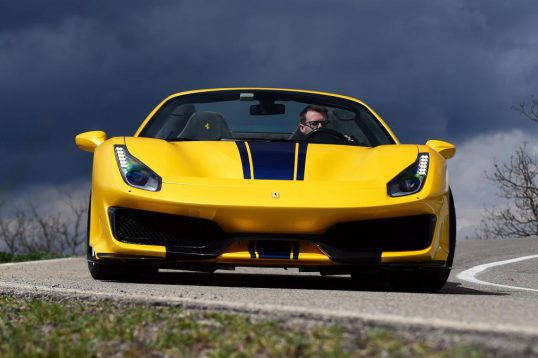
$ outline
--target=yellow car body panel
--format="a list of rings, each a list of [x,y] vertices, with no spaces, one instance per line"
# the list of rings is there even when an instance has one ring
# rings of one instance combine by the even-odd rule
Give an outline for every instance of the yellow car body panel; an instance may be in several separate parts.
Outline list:
[[[365,104],[353,98],[320,92],[284,89],[246,88],[241,90],[287,91],[336,97],[359,103],[369,109],[396,143],[371,147],[310,143],[301,163],[300,143],[290,144],[293,156],[293,176],[288,180],[268,180],[256,178],[260,168],[253,164],[253,141],[245,140],[246,156],[242,158],[235,140],[205,141],[170,141],[139,136],[142,130],[165,103],[171,99],[194,93],[235,90],[239,89],[219,89],[192,91],[174,94],[158,105],[145,120],[134,136],[110,138],[97,146],[94,151],[89,236],[89,243],[95,260],[123,257],[155,258],[170,262],[201,262],[214,265],[292,267],[328,267],[349,266],[349,262],[337,262],[316,242],[298,239],[288,254],[280,258],[264,258],[260,242],[249,239],[250,234],[271,236],[275,234],[293,237],[323,235],[336,224],[425,215],[436,217],[429,245],[417,250],[382,251],[379,264],[411,263],[415,264],[435,262],[446,265],[450,251],[450,207],[445,158],[430,146],[400,144],[388,126]],[[168,257],[166,246],[122,242],[115,237],[110,208],[122,208],[206,220],[215,223],[225,233],[238,237],[216,256],[202,260]],[[151,191],[133,187],[123,178],[115,154],[115,146],[124,146],[132,156],[151,168],[162,180],[159,191]],[[387,183],[415,163],[419,154],[429,154],[428,172],[421,190],[414,194],[395,197],[388,195]],[[249,170],[251,175],[247,179],[244,173]]]
[[[446,199],[447,183],[442,181],[426,181],[423,190],[415,195],[396,198],[386,196],[386,181],[376,181],[377,177],[394,177],[413,161],[419,151],[429,153],[432,157],[429,171],[443,173],[446,169],[443,159],[436,161],[438,154],[429,148],[410,145],[388,146],[372,148],[361,148],[315,144],[308,147],[311,151],[306,161],[305,182],[243,179],[240,165],[222,165],[229,156],[238,164],[237,151],[231,142],[188,142],[171,144],[161,140],[142,138],[138,139],[140,147],[131,144],[132,154],[144,162],[145,157],[155,156],[160,159],[152,162],[152,168],[165,178],[170,178],[170,183],[164,182],[160,192],[151,192],[131,187],[124,183],[113,157],[109,155],[114,145],[137,140],[136,138],[112,138],[97,149],[95,155],[99,157],[94,168],[92,200],[102,206],[100,212],[105,213],[108,207],[124,207],[208,219],[217,222],[225,231],[238,232],[321,233],[336,222],[373,219],[386,216],[387,205],[391,205],[391,214],[395,217],[428,213],[441,214],[447,207]],[[163,256],[164,249],[159,247],[121,243],[115,240],[107,224],[98,231],[103,234],[103,238],[89,243],[99,252],[134,253]],[[176,157],[175,151],[196,153],[205,160],[203,148],[210,159],[216,153],[224,153],[214,166],[205,164],[212,161],[199,160],[201,167],[188,160],[172,169],[165,164],[171,160],[160,147],[171,146],[171,156]],[[446,259],[446,251],[423,250],[418,252],[385,253],[383,257],[390,261],[397,257],[408,259]],[[353,151],[378,151],[371,162],[366,154],[357,162],[353,163]],[[389,161],[392,166],[384,171],[374,164],[380,159]],[[330,160],[335,154],[342,158],[338,164]],[[271,196],[274,191],[280,193],[277,200]],[[356,164],[340,168],[342,162]],[[108,223],[104,214],[98,222]],[[362,173],[353,178],[351,173]],[[318,211],[324,211],[323,216],[318,215]],[[177,175],[183,170],[183,175]]]

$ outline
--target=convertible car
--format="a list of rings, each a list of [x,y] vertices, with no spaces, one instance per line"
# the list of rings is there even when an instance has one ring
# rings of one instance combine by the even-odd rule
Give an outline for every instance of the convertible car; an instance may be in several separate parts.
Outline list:
[[[400,144],[390,129],[372,109],[359,100],[342,95],[294,89],[259,88],[226,88],[189,91],[170,95],[151,112],[133,136],[107,138],[103,131],[84,132],[75,138],[80,149],[94,153],[88,228],[87,261],[93,279],[123,279],[134,275],[157,273],[160,268],[209,272],[241,266],[295,268],[305,271],[344,275],[360,280],[367,274],[381,273],[394,285],[416,291],[436,291],[446,283],[453,262],[455,245],[455,209],[446,174],[446,161],[456,153],[455,145],[432,139],[424,145]]]

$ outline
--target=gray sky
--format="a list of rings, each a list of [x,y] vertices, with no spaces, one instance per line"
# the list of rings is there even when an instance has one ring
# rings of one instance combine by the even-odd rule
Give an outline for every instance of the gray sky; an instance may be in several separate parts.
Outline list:
[[[71,2],[73,1],[34,1],[0,2],[0,140],[1,194],[23,192],[29,187],[39,185],[58,186],[89,179],[92,155],[78,151],[74,144],[74,135],[85,130],[104,130],[111,136],[132,134],[154,106],[169,94],[187,89],[240,86],[267,86],[311,89],[347,94],[364,100],[386,120],[401,141],[422,143],[431,138],[450,140],[460,146],[479,138],[520,130],[531,141],[538,136],[538,127],[509,108],[537,94],[538,74],[538,5],[535,0],[521,1],[311,1],[115,1]]]

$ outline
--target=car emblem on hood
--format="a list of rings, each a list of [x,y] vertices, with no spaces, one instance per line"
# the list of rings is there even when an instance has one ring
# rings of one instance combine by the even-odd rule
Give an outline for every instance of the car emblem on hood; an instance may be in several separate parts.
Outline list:
[[[280,193],[276,191],[274,191],[273,193],[272,191],[272,196],[274,199],[278,199],[280,197]]]

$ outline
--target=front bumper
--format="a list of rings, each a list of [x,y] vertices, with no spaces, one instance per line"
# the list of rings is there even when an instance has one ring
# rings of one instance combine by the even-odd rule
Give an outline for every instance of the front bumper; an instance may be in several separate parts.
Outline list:
[[[233,205],[224,205],[220,196],[213,202],[201,203],[193,197],[193,191],[177,185],[164,185],[161,193],[148,193],[136,189],[110,186],[94,189],[97,195],[92,196],[92,222],[90,243],[99,260],[130,260],[137,259],[163,267],[167,265],[217,267],[242,266],[307,267],[316,270],[349,266],[404,265],[415,267],[443,267],[446,261],[448,252],[448,197],[445,193],[435,197],[390,198],[381,200],[345,201],[326,200],[323,207],[317,202],[302,203],[297,197],[294,203],[261,200]],[[177,228],[181,228],[183,236],[191,237],[186,244],[177,238]],[[176,192],[189,193],[189,202],[172,199],[182,196]],[[144,234],[134,234],[128,229],[138,225]],[[284,188],[280,191],[293,193],[292,188]],[[243,185],[243,198],[248,196]],[[210,194],[205,190],[205,197],[213,198]],[[329,198],[331,193],[324,192],[325,198]]]
[[[418,215],[405,217],[345,222],[334,225],[322,234],[234,233],[226,233],[213,221],[204,219],[123,208],[108,208],[109,220],[114,238],[122,243],[152,246],[164,246],[166,250],[166,257],[173,260],[206,260],[229,256],[235,253],[248,252],[250,259],[263,259],[302,260],[304,255],[319,251],[335,262],[345,264],[381,262],[382,252],[408,251],[425,250],[431,245],[436,223],[436,215]]]

